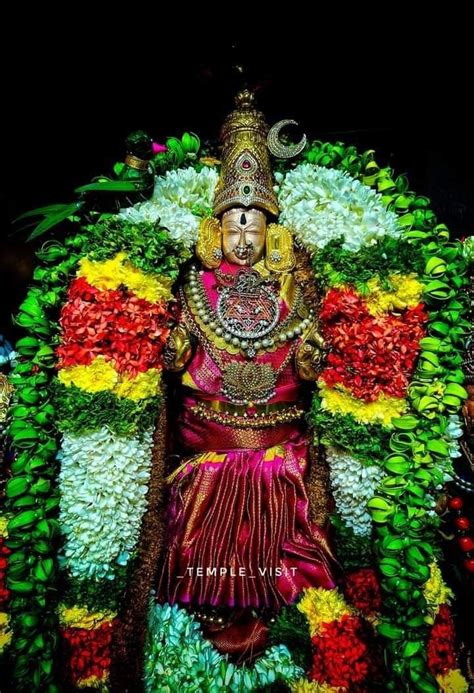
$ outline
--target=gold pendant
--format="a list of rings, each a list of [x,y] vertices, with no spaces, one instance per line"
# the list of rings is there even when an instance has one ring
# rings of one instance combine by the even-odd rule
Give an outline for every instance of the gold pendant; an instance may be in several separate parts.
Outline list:
[[[233,362],[226,365],[223,374],[222,394],[226,396],[233,404],[262,404],[268,402],[274,395],[277,378],[277,374],[270,364],[257,364],[253,362],[243,363]]]

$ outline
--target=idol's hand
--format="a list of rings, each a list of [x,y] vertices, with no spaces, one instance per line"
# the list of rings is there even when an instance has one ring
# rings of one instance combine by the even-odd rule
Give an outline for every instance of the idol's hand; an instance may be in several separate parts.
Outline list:
[[[181,324],[174,327],[171,331],[165,346],[163,353],[163,362],[166,369],[172,371],[179,371],[183,369],[191,359],[193,350],[190,335],[187,328]]]
[[[296,368],[300,378],[309,381],[315,381],[319,376],[322,366],[324,355],[324,341],[318,330],[318,326],[315,321],[303,335],[301,343],[296,352],[295,357]]]

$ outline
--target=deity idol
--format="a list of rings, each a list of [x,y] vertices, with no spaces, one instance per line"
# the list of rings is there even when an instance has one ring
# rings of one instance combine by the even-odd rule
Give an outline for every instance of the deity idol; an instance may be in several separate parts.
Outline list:
[[[265,619],[261,616],[293,602],[305,587],[334,588],[334,559],[323,529],[311,520],[307,487],[309,465],[318,465],[317,459],[310,459],[310,440],[303,420],[307,382],[317,379],[322,343],[314,310],[306,302],[302,285],[295,278],[296,260],[290,230],[273,222],[279,213],[269,162],[266,125],[262,114],[254,109],[250,94],[244,93],[238,98],[237,109],[227,118],[222,131],[222,170],[214,201],[213,217],[203,219],[196,248],[196,259],[178,293],[180,318],[170,337],[165,356],[167,368],[179,374],[179,413],[176,418],[174,447],[181,461],[168,478],[170,492],[164,562],[159,582],[158,599],[191,607],[220,651],[237,651],[264,644]]]

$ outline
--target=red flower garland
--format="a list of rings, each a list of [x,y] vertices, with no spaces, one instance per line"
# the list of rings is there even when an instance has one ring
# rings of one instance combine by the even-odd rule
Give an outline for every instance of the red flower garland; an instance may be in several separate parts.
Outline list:
[[[439,674],[443,674],[457,667],[455,648],[455,630],[453,621],[449,607],[444,603],[440,608],[431,631],[427,649],[428,666],[431,673],[435,676]]]
[[[6,586],[6,582],[7,556],[11,553],[10,549],[6,545],[4,536],[0,536],[0,610],[3,610],[5,607],[10,595],[10,590]]]
[[[324,299],[320,316],[323,326],[323,333],[331,348],[327,361],[327,366],[321,375],[329,387],[340,384],[349,389],[354,396],[368,402],[376,400],[381,393],[396,397],[404,397],[420,349],[419,342],[426,335],[423,325],[429,318],[421,303],[415,308],[404,310],[400,316],[389,313],[381,317],[372,316],[362,298],[352,290],[331,289]]]
[[[101,679],[107,675],[111,664],[111,654],[110,650],[114,621],[104,623],[95,629],[68,628],[61,631],[70,651],[66,659],[69,669],[69,677],[74,685],[80,680],[95,677]]]
[[[101,355],[108,360],[113,360],[118,371],[135,376],[139,373],[160,365],[163,346],[169,334],[168,322],[172,315],[164,301],[153,303],[138,297],[126,289],[110,290],[102,291],[90,285],[82,276],[71,283],[68,294],[68,301],[61,310],[62,344],[56,349],[59,360],[58,367],[63,368],[76,365],[89,365],[96,356]]]
[[[321,634],[313,637],[312,642],[314,646],[313,663],[310,673],[310,679],[336,687],[352,688],[356,684],[362,684],[367,678],[371,670],[369,650],[363,639],[363,625],[360,618],[345,614],[340,620],[329,623],[323,624]]]
[[[363,568],[347,574],[345,581],[345,594],[349,602],[358,609],[365,615],[372,615],[380,611],[382,606],[382,599],[379,581],[374,570],[370,568]]]

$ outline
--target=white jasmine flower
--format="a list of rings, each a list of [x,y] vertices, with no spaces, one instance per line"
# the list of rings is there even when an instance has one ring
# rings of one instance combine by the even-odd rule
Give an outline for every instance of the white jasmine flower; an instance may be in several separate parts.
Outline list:
[[[151,466],[152,431],[147,431],[142,438],[119,437],[105,426],[87,435],[64,434],[60,453],[61,467],[59,481],[61,498],[60,507],[60,520],[65,539],[62,561],[74,576],[82,578],[113,578],[116,566],[127,563],[138,539],[142,516],[146,508],[147,485]]]
[[[375,495],[375,491],[383,476],[383,470],[378,466],[364,464],[340,449],[329,447],[326,451],[330,472],[331,485],[337,510],[346,525],[350,527],[356,535],[367,536],[371,534],[372,522],[370,514],[366,507],[368,501]]]
[[[288,172],[279,186],[278,199],[281,212],[279,221],[290,228],[297,238],[310,250],[323,247],[332,239],[344,238],[343,248],[355,252],[364,245],[376,243],[378,239],[387,235],[396,237],[400,236],[402,230],[397,221],[397,215],[385,208],[381,195],[359,181],[351,177],[348,173],[307,163],[303,163]]]
[[[156,177],[154,191],[150,200],[133,206],[129,208],[121,209],[118,216],[133,222],[138,223],[142,221],[155,222],[159,221],[162,226],[168,229],[171,238],[182,242],[190,249],[195,243],[197,239],[200,221],[212,207],[215,189],[218,178],[218,172],[213,167],[204,167],[198,173],[193,167],[170,171],[162,176]]]

